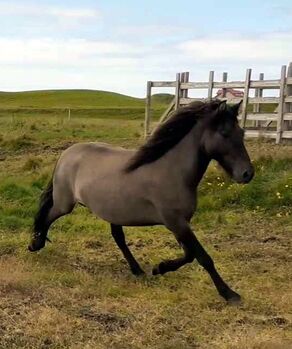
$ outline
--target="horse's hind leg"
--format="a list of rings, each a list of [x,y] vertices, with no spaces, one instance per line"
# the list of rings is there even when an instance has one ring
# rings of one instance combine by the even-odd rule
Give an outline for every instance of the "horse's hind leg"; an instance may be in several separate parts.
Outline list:
[[[65,206],[61,206],[61,207],[56,204],[52,207],[48,215],[47,222],[47,229],[59,218],[72,212],[73,209],[75,205],[74,201],[69,203]]]
[[[32,239],[30,244],[28,248],[31,252],[37,251],[44,247],[47,239],[48,241],[47,234],[49,229],[52,223],[62,216],[63,216],[69,213],[73,210],[75,203],[73,196],[69,191],[65,192],[56,187],[50,182],[47,188],[42,195],[39,209],[35,217],[34,226],[34,230]]]
[[[118,225],[111,224],[111,232],[114,239],[118,246],[122,252],[129,265],[131,270],[134,275],[139,275],[144,274],[144,272],[132,254],[127,245],[125,239],[125,237],[122,226]]]

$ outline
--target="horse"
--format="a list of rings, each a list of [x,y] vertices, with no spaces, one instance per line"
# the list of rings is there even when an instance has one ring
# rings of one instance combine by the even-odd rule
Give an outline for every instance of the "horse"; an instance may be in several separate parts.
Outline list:
[[[197,188],[211,160],[216,160],[232,179],[239,183],[246,184],[253,178],[254,170],[244,144],[244,131],[239,125],[237,117],[239,112],[240,104],[230,105],[225,101],[215,100],[200,102],[196,101],[176,110],[168,120],[161,124],[138,150],[130,150],[101,143],[76,143],[64,151],[57,162],[51,181],[41,197],[39,209],[35,217],[33,233],[28,249],[32,252],[45,247],[49,226],[60,217],[71,213],[76,204],[84,205],[94,214],[110,224],[112,236],[128,263],[133,275],[140,275],[144,272],[127,246],[122,226],[146,226],[163,225],[173,233],[184,254],[180,257],[172,260],[165,260],[153,267],[152,274],[156,275],[174,271],[195,259],[209,274],[219,294],[228,302],[237,302],[241,299],[240,295],[231,289],[216,270],[213,260],[205,250],[192,230],[190,224],[191,219],[196,209],[197,197]]]

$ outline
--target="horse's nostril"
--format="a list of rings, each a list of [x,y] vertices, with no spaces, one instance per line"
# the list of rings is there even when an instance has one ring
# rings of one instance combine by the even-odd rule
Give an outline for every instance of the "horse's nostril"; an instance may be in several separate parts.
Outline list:
[[[246,179],[248,179],[250,176],[249,172],[246,170],[243,174],[243,178]]]
[[[247,183],[253,178],[254,171],[253,170],[253,169],[249,170],[245,170],[242,176],[244,182]]]

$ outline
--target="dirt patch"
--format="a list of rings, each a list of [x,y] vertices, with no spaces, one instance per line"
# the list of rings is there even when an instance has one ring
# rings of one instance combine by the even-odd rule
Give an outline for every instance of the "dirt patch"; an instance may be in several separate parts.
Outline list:
[[[0,250],[0,257],[14,255],[17,249],[16,246],[4,246],[4,247],[2,246]]]
[[[86,308],[81,308],[78,313],[78,316],[84,319],[95,322],[101,326],[106,332],[110,332],[119,331],[129,327],[131,325],[131,321],[128,317],[119,315],[112,313],[108,313],[96,312],[90,309]]]
[[[278,239],[278,238],[274,236],[269,236],[271,237],[268,237],[262,240],[263,243],[272,242],[279,240]]]
[[[85,247],[89,249],[92,249],[97,250],[103,247],[103,244],[99,241],[88,241],[85,243]]]

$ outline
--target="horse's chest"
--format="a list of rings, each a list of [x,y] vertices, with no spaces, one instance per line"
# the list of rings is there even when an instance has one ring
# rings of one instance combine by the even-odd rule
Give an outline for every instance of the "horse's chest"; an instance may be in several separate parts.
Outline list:
[[[164,206],[165,209],[170,211],[179,212],[180,215],[184,217],[189,221],[193,215],[196,209],[197,200],[196,196],[196,192],[190,191],[183,188],[180,188],[180,190],[175,190],[168,196],[163,197],[159,197],[165,202],[161,202],[161,206]]]
[[[185,201],[181,201],[180,204],[183,216],[188,220],[190,220],[192,217],[196,209],[196,204],[197,204],[195,192],[193,195],[185,196]]]

